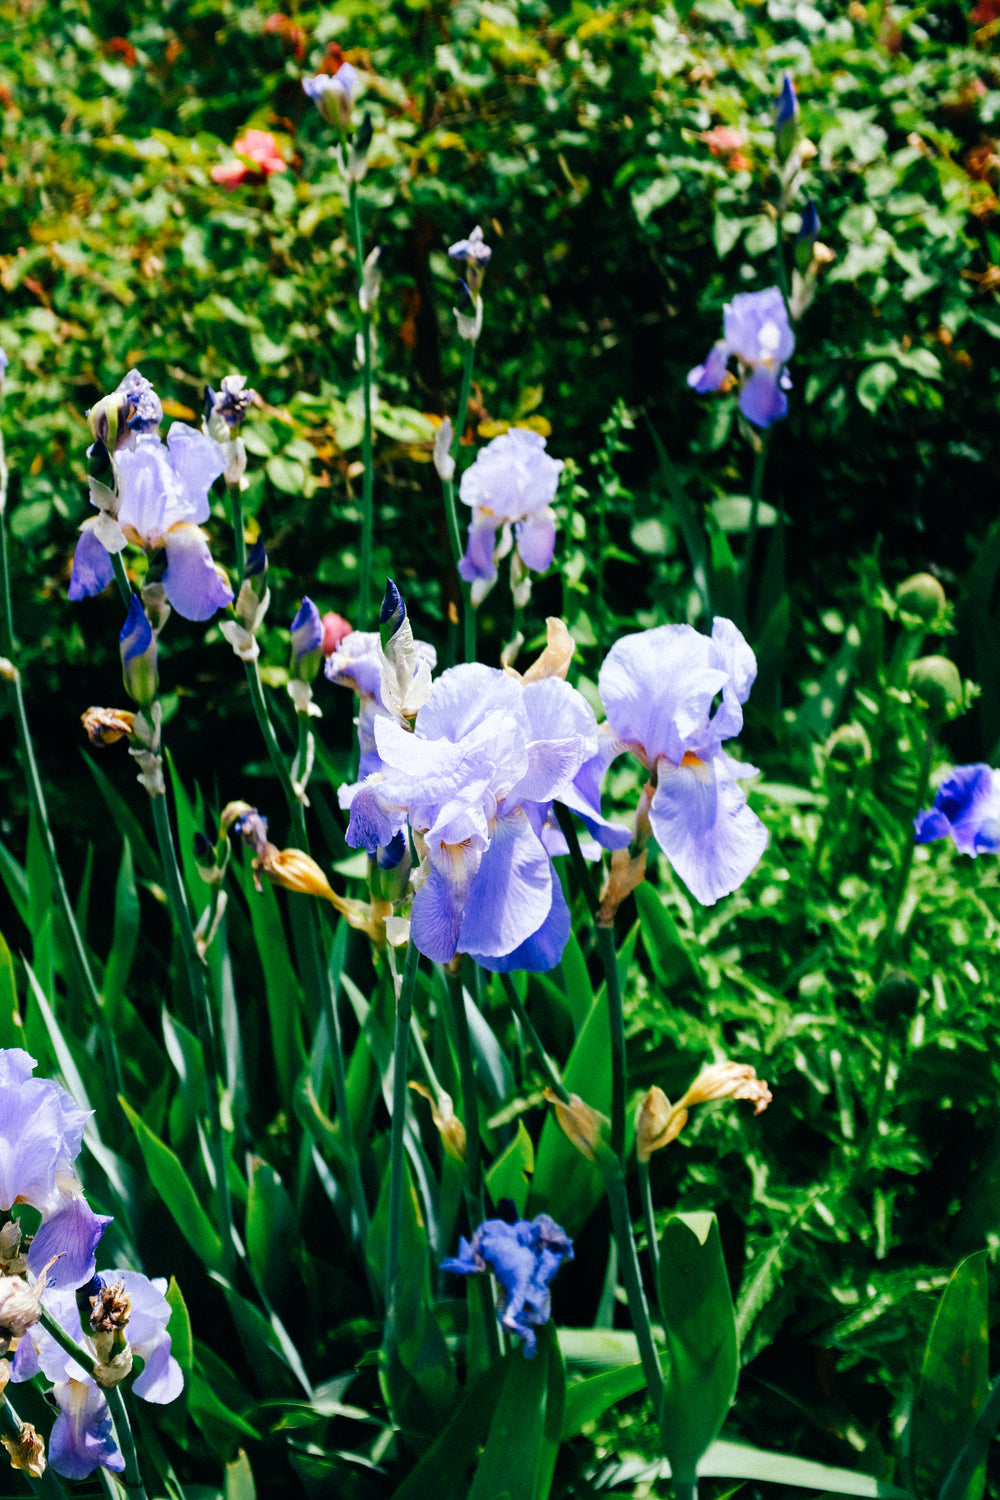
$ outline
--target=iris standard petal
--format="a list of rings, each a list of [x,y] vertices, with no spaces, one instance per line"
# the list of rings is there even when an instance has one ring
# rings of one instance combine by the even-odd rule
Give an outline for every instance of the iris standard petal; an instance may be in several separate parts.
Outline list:
[[[194,621],[208,620],[216,611],[232,602],[233,591],[213,563],[206,536],[197,525],[180,523],[171,527],[165,537],[167,565],[162,582],[170,603],[184,618]]]
[[[68,596],[72,602],[101,593],[113,579],[113,567],[110,555],[92,530],[86,530],[80,535],[75,551]]]
[[[679,765],[688,749],[697,747],[704,755],[708,748],[703,742],[714,695],[725,687],[729,675],[711,662],[711,642],[688,625],[667,625],[621,638],[611,649],[599,672],[599,689],[609,724],[617,737],[628,744],[641,747],[650,767],[660,755]]]
[[[725,759],[720,756],[711,761],[685,765],[671,765],[661,760],[658,764],[658,783],[650,808],[650,820],[655,837],[676,872],[699,902],[708,906],[738,888],[757,864],[767,844],[766,828],[748,806],[744,792],[729,775]]]
[[[227,457],[221,445],[203,433],[181,422],[174,422],[169,429],[166,440],[171,464],[177,479],[178,500],[185,513],[174,518],[200,523],[206,521],[209,515],[208,490],[227,467]]]

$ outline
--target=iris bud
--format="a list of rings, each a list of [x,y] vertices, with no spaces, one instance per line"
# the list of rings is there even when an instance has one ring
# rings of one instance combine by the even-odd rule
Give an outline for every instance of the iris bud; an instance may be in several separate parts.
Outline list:
[[[131,698],[143,708],[149,708],[156,698],[158,683],[156,639],[138,595],[132,594],[127,617],[120,635],[120,650],[125,688]]]
[[[901,610],[927,623],[934,621],[941,615],[947,604],[946,594],[940,582],[930,574],[925,572],[913,575],[902,582],[896,592],[896,601]]]

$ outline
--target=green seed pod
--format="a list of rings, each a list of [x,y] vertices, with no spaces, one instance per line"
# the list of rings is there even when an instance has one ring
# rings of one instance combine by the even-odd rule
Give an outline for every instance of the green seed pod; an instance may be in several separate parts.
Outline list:
[[[948,717],[950,710],[962,708],[964,694],[961,677],[955,664],[946,657],[935,655],[920,658],[911,663],[908,670],[908,686],[916,697],[923,702],[934,717],[941,719]]]
[[[896,590],[896,602],[903,611],[928,623],[936,619],[944,611],[947,601],[945,592],[938,580],[928,573],[918,573],[903,581]]]
[[[864,728],[860,724],[850,723],[838,727],[827,739],[825,749],[828,760],[836,765],[851,768],[871,762],[872,752],[870,740]]]

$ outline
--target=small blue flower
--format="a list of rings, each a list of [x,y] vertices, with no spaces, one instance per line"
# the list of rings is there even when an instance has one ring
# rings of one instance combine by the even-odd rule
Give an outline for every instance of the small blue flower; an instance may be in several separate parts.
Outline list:
[[[465,268],[465,284],[473,301],[477,298],[492,254],[491,248],[485,243],[481,227],[476,225],[468,239],[462,240],[450,246],[448,253],[451,259]]]
[[[1000,851],[1000,773],[982,762],[972,765],[956,767],[938,789],[931,809],[919,812],[914,824],[916,842],[921,845],[950,835],[960,851],[974,857],[981,853],[994,853]]]
[[[758,292],[738,294],[724,309],[724,337],[710,352],[705,363],[692,369],[687,376],[688,385],[700,394],[720,389],[725,379],[728,359],[735,354],[739,362],[741,381],[739,407],[744,416],[757,427],[766,428],[787,414],[788,402],[784,392],[791,384],[784,367],[794,351],[795,343],[784,299],[777,286]]]
[[[518,1220],[512,1225],[501,1219],[487,1220],[475,1230],[471,1243],[462,1236],[458,1256],[442,1262],[442,1269],[460,1275],[475,1274],[489,1269],[502,1287],[498,1316],[501,1325],[522,1339],[524,1356],[530,1358],[536,1354],[536,1329],[548,1321],[551,1311],[550,1284],[563,1261],[573,1259],[573,1245],[563,1229],[547,1214],[540,1214],[532,1221]]]
[[[797,240],[812,243],[818,238],[821,226],[819,214],[814,201],[809,198],[802,212],[800,228],[796,236]]]
[[[344,61],[334,75],[322,74],[301,80],[304,92],[312,99],[327,122],[346,128],[349,122],[352,104],[358,83],[358,73],[351,64]]]

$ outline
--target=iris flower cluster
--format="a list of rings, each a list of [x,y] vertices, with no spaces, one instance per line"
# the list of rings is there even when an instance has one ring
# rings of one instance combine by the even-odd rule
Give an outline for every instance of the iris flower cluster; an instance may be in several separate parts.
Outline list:
[[[30,1277],[43,1306],[72,1337],[95,1354],[95,1363],[111,1371],[110,1384],[129,1371],[133,1352],[144,1360],[144,1369],[133,1385],[136,1395],[156,1403],[170,1402],[181,1391],[182,1373],[171,1352],[165,1284],[129,1270],[112,1270],[95,1277],[95,1252],[109,1218],[95,1214],[86,1201],[75,1169],[88,1116],[56,1082],[34,1077],[35,1061],[20,1048],[0,1050],[0,1207],[6,1222],[0,1232],[1,1285],[10,1288],[18,1277]],[[76,1479],[87,1477],[99,1464],[119,1472],[125,1464],[115,1442],[107,1400],[92,1374],[72,1360],[38,1321],[37,1307],[12,1330],[18,1339],[10,1376],[15,1383],[42,1373],[54,1383],[53,1395],[60,1411],[50,1439],[49,1461],[57,1473]],[[15,1204],[28,1204],[41,1215],[41,1223],[23,1256],[20,1226],[11,1212]],[[77,1299],[77,1287],[90,1293],[95,1316],[83,1330]]]
[[[511,583],[516,605],[523,607],[531,590],[527,571],[545,572],[552,563],[556,530],[552,505],[563,463],[545,453],[545,439],[533,430],[514,428],[492,440],[462,475],[459,498],[473,509],[466,552],[459,565],[460,576],[471,585],[472,604],[478,605],[497,581],[497,562],[512,551]]]
[[[496,670],[478,663],[452,667],[417,695],[411,716],[388,711],[383,696],[389,679],[377,639],[348,636],[327,663],[328,676],[356,687],[361,695],[361,780],[341,790],[341,804],[351,812],[346,841],[377,859],[379,851],[411,835],[420,863],[413,880],[411,935],[420,952],[440,963],[464,952],[492,972],[551,970],[561,959],[571,920],[553,858],[568,851],[553,810],[557,801],[581,819],[590,838],[588,853],[645,845],[653,835],[697,900],[709,905],[738,887],[758,862],[768,837],[738,782],[757,771],[733,759],[722,746],[742,729],[742,709],[757,670],[753,653],[733,623],[717,618],[710,638],[683,624],[626,636],[611,649],[598,679],[608,721],[600,727],[587,700],[563,679],[569,661],[550,649],[541,659],[550,675]],[[635,754],[649,773],[633,832],[609,823],[600,812],[600,782],[611,760],[628,750]],[[403,676],[415,683],[416,653],[411,645]]]

